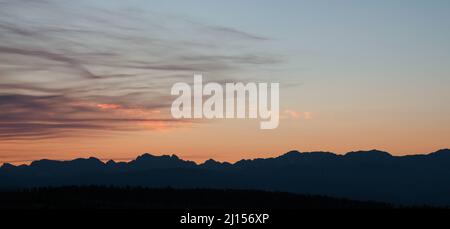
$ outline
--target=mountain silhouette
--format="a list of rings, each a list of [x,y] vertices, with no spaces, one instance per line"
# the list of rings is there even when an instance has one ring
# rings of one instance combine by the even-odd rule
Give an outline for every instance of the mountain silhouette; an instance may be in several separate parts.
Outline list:
[[[33,162],[29,165],[16,166],[6,163],[0,169],[0,189],[10,189],[39,187],[86,186],[136,186],[154,188],[170,187],[184,189],[196,188],[277,191],[311,195],[320,195],[366,201],[375,201],[413,205],[421,205],[450,206],[450,149],[445,149],[426,155],[396,156],[378,150],[352,152],[342,155],[326,152],[301,153],[297,151],[292,151],[275,158],[242,160],[232,164],[209,160],[200,165],[190,161],[183,160],[176,156],[155,156],[147,153],[129,162],[119,162],[109,161],[105,163],[96,158],[78,159],[71,161],[63,161],[41,160]]]

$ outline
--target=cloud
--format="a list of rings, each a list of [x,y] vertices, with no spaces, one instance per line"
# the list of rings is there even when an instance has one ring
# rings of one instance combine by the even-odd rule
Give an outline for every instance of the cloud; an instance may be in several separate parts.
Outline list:
[[[290,109],[288,109],[284,111],[284,115],[281,117],[285,119],[302,120],[312,120],[313,118],[313,113],[311,112],[303,112],[297,111]]]
[[[69,68],[75,71],[77,75],[88,78],[100,78],[100,76],[97,76],[92,73],[80,62],[76,59],[72,58],[59,54],[49,52],[41,50],[35,50],[27,49],[13,48],[0,46],[0,53],[3,55],[13,54],[18,55],[40,58],[61,63],[65,64]]]
[[[295,119],[300,119],[301,117],[301,113],[293,110],[285,110],[285,112],[290,118]]]
[[[107,109],[119,109],[121,106],[117,104],[98,104],[97,106],[98,108],[106,110]]]
[[[217,33],[220,35],[233,36],[237,38],[247,39],[261,41],[267,41],[271,39],[267,38],[251,34],[243,31],[228,27],[216,26],[210,26],[205,28],[208,30]]]
[[[120,74],[105,74],[94,70],[100,67],[114,72],[118,69],[126,70],[130,72],[138,70],[150,70],[145,73],[156,71],[183,72],[217,72],[238,70],[245,65],[259,65],[277,61],[268,58],[263,54],[255,54],[251,48],[247,51],[239,46],[235,46],[227,40],[232,39],[242,43],[247,40],[263,42],[267,39],[233,28],[206,25],[177,17],[169,18],[151,13],[132,17],[120,13],[120,11],[101,10],[89,4],[84,3],[74,6],[69,4],[65,6],[57,1],[43,1],[38,4],[32,4],[27,1],[20,1],[1,8],[0,12],[5,16],[0,16],[0,24],[1,40],[3,45],[0,49],[0,56],[14,58],[14,65],[20,65],[22,60],[11,55],[19,55],[40,58],[62,64],[80,76],[94,79],[120,76]],[[34,20],[26,20],[20,14],[30,14],[26,17]],[[164,21],[163,25],[153,26],[160,21]],[[221,53],[224,55],[211,55],[211,53]],[[47,63],[47,67],[52,67],[52,63]],[[26,65],[33,64],[27,61]]]
[[[194,72],[209,73],[209,81],[223,82],[245,69],[277,64],[282,61],[264,52],[256,52],[257,48],[252,45],[271,41],[269,39],[236,29],[218,25],[207,25],[185,18],[163,15],[139,9],[133,14],[126,13],[125,9],[112,9],[99,5],[93,1],[17,0],[0,0],[0,139],[22,139],[58,137],[95,130],[108,131],[131,131],[166,128],[184,126],[185,123],[172,119],[168,112],[172,99],[169,95],[171,85],[184,77],[191,77]]]
[[[309,120],[313,119],[313,113],[311,112],[304,112],[303,115],[304,113],[304,118],[305,120]]]
[[[5,140],[32,139],[40,139],[69,136],[70,135],[83,135],[83,131],[89,130],[102,131],[136,131],[143,130],[160,129],[163,122],[165,128],[174,128],[183,123],[189,123],[189,120],[175,120],[156,111],[145,108],[127,108],[114,104],[97,104],[93,102],[85,101],[78,101],[74,99],[63,96],[36,96],[14,95],[0,95],[0,139]],[[145,128],[141,125],[145,123]]]

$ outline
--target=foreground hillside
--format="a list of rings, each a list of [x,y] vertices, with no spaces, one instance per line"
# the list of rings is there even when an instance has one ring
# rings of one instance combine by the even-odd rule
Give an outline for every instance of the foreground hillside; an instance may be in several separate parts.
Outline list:
[[[43,188],[18,191],[6,191],[0,192],[0,208],[7,209],[15,208],[36,209],[82,208],[93,209],[236,209],[251,209],[255,210],[266,209],[382,209],[392,208],[392,206],[386,204],[371,202],[361,202],[341,199],[274,192],[248,191],[232,190],[205,190],[197,189],[187,190],[163,189],[131,188],[96,187],[62,187],[60,188]]]

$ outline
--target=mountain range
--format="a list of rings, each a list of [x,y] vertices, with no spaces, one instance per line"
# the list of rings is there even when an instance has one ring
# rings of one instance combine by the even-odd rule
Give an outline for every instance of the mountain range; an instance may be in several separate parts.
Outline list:
[[[6,163],[0,169],[0,189],[16,189],[40,187],[87,186],[92,185],[125,187],[132,186],[155,188],[163,188],[168,187],[184,189],[197,188],[277,191],[313,195],[320,195],[366,201],[379,201],[397,204],[416,205],[450,206],[450,149],[445,149],[425,155],[394,156],[386,152],[376,150],[352,152],[342,155],[326,152],[301,153],[297,151],[289,152],[279,157],[263,159],[242,160],[235,163],[225,163],[209,160],[201,164],[181,159],[175,155],[169,156],[155,156],[147,153],[129,162],[102,161],[96,158],[80,159],[69,161],[39,160],[27,165],[16,166]]]

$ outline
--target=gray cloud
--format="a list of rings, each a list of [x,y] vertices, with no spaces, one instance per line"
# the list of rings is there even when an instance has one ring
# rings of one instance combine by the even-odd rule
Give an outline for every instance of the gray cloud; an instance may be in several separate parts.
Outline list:
[[[103,110],[93,104],[84,104],[72,99],[61,95],[49,96],[7,95],[0,95],[0,137],[4,140],[11,140],[37,138],[49,138],[66,136],[72,132],[81,130],[120,131],[140,130],[140,127],[132,125],[134,123],[165,123],[168,125],[176,125],[177,123],[192,122],[188,120],[176,120],[169,118],[143,118],[136,116],[119,117],[121,115],[110,115],[110,110]],[[120,107],[125,111],[135,109],[130,107]],[[155,103],[153,108],[158,107]],[[149,108],[138,108],[144,110]]]
[[[66,64],[70,68],[76,71],[80,76],[88,78],[99,78],[99,77],[90,72],[85,66],[76,59],[72,58],[59,54],[49,52],[41,50],[35,50],[15,48],[5,47],[0,46],[0,53],[5,55],[10,54],[14,54],[34,57],[46,59],[52,61],[60,62]]]
[[[206,29],[212,32],[218,33],[220,35],[230,36],[230,35],[234,36],[238,38],[255,40],[262,41],[267,41],[271,39],[269,39],[264,37],[251,34],[243,31],[228,27],[214,26],[208,26],[210,27],[206,27]]]
[[[180,122],[171,119],[167,112],[172,99],[168,94],[171,84],[185,77],[191,77],[193,73],[210,73],[209,81],[227,81],[243,70],[280,63],[278,58],[267,58],[268,54],[256,52],[257,48],[252,45],[271,41],[266,38],[233,28],[202,24],[186,18],[164,15],[137,10],[131,14],[124,10],[115,10],[99,8],[88,1],[81,2],[46,0],[33,1],[29,0],[0,0],[0,139],[22,139],[58,137],[85,130],[135,130],[141,128],[129,124],[143,122],[160,122],[175,126]],[[118,104],[119,110],[99,109],[95,104]],[[156,115],[151,114],[156,110],[163,113]],[[103,119],[106,113],[109,119]]]

